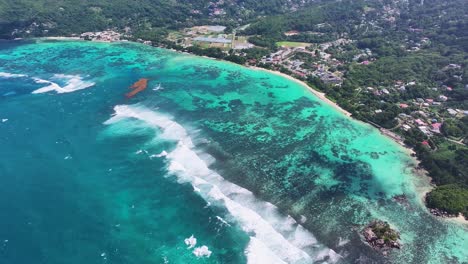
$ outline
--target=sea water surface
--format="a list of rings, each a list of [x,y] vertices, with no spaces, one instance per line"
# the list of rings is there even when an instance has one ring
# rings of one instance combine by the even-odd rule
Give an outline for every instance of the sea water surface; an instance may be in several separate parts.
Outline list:
[[[132,43],[97,43],[74,41],[32,40],[0,43],[0,264],[111,263],[460,263],[468,263],[468,232],[466,226],[435,218],[427,212],[418,193],[419,187],[427,187],[427,181],[413,174],[415,163],[404,149],[368,125],[352,120],[321,101],[297,83],[279,76],[226,63]],[[401,233],[403,248],[383,257],[365,244],[359,235],[363,227],[373,219],[385,220]],[[149,78],[149,87],[131,99],[124,98],[130,86],[141,78]],[[393,198],[405,194],[407,201],[399,203]]]

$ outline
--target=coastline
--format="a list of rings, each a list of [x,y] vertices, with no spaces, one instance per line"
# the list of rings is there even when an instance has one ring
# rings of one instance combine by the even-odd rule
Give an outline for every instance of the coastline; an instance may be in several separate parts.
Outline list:
[[[369,125],[375,128],[376,127],[367,122],[354,118],[351,113],[344,109],[335,102],[327,98],[325,93],[316,90],[305,82],[287,74],[281,72],[253,66],[249,66],[237,64],[230,61],[203,56],[172,49],[155,46],[152,47],[164,49],[184,54],[206,58],[211,60],[215,60],[234,64],[254,70],[267,72],[285,78],[302,86],[321,100],[349,118],[367,125]],[[386,137],[398,145],[399,145],[401,150],[406,154],[415,162],[413,168],[412,173],[416,180],[423,181],[425,186],[421,186],[415,185],[415,191],[422,201],[427,213],[432,215],[429,210],[429,209],[425,204],[425,196],[436,187],[432,182],[432,179],[429,175],[428,171],[419,167],[420,161],[415,155],[416,153],[413,148],[410,147],[403,144],[398,140],[384,133],[379,129],[380,134]],[[444,219],[444,220],[461,224],[468,225],[468,220],[461,216],[455,217],[441,217],[433,216],[439,219]],[[59,40],[82,41],[87,41],[77,37],[44,37],[39,39]],[[129,40],[122,40],[118,41],[94,41],[97,42],[104,42],[108,43],[117,42],[126,42]],[[130,42],[142,44],[138,42],[128,41]]]
[[[416,157],[416,153],[412,147],[402,144],[402,142],[384,133],[379,129],[380,134],[400,146],[402,151],[410,157],[415,162],[412,168],[412,175],[414,176],[413,183],[415,188],[414,190],[418,196],[428,214],[430,214],[434,217],[441,220],[463,225],[468,225],[468,219],[466,219],[460,214],[455,217],[439,217],[432,214],[426,205],[425,200],[426,195],[437,186],[432,183],[432,179],[429,175],[429,172],[425,169],[420,167],[419,165],[421,161]],[[374,126],[364,121],[353,118],[352,114],[342,108],[336,103],[327,98],[325,94],[314,89],[305,82],[286,74],[276,71],[266,69],[254,66],[245,66],[254,70],[262,71],[281,76],[297,83],[307,89],[320,99],[346,116],[364,124]]]
[[[323,101],[348,117],[352,118],[354,120],[373,127],[376,127],[371,124],[361,120],[354,118],[351,113],[347,111],[337,104],[326,97],[326,94],[316,90],[310,86],[305,82],[298,79],[292,76],[276,71],[266,69],[254,66],[244,66],[251,69],[256,70],[268,72],[286,78],[299,84],[311,92],[321,100]],[[379,129],[380,134],[390,139],[394,142],[401,146],[403,151],[404,152],[412,157],[416,162],[419,166],[420,161],[414,156],[416,153],[413,148],[409,147],[405,145],[400,141],[384,133]],[[426,170],[422,169],[418,169],[424,171],[426,175],[428,174]]]
[[[305,82],[294,77],[281,72],[267,69],[255,66],[250,66],[242,65],[234,63],[234,64],[254,70],[267,72],[285,78],[294,82],[304,87],[305,88],[321,100],[346,116],[354,120],[370,126],[375,127],[371,124],[367,122],[354,118],[351,113],[344,109],[337,103],[327,98],[325,93],[316,90],[310,86]],[[380,134],[388,138],[392,141],[396,143],[401,147],[402,151],[411,156],[415,160],[417,166],[421,162],[414,156],[416,153],[413,148],[407,146],[403,144],[399,141],[384,133],[379,129]],[[176,50],[172,49],[166,49],[177,53],[201,57],[212,60],[221,61],[227,63],[233,63],[233,62],[220,59],[213,58],[206,56],[201,56],[194,54],[186,52]],[[60,40],[83,41],[87,41],[77,37],[68,37],[60,36],[58,37],[44,37],[39,39]],[[428,177],[428,173],[426,170],[419,168],[418,177],[421,173],[421,171]],[[152,46],[152,47],[164,49],[166,48],[156,46]],[[113,41],[116,42],[128,42],[121,39],[121,41]],[[137,42],[129,41],[130,42],[142,44]],[[413,169],[417,169],[416,165]],[[100,41],[94,41],[97,42],[102,42]],[[108,43],[113,43],[111,42],[105,42]]]
[[[295,82],[301,85],[305,88],[311,92],[321,100],[331,106],[335,109],[342,113],[346,116],[358,122],[375,127],[371,124],[361,120],[359,120],[353,117],[352,114],[344,109],[336,103],[327,98],[325,93],[320,92],[316,90],[310,86],[305,82],[298,79],[292,76],[276,71],[266,69],[254,66],[244,66],[254,70],[263,71],[283,77]],[[382,130],[378,129],[381,135],[386,137],[390,139],[394,142],[401,146],[402,151],[413,158],[416,162],[417,166],[421,162],[414,156],[416,153],[413,148],[403,144],[402,142],[382,132]],[[419,168],[418,177],[421,173],[421,171],[427,176],[428,174],[426,170]],[[413,169],[417,169],[416,167]]]
[[[56,37],[44,37],[41,39],[57,40],[80,40],[80,38],[78,37],[69,37],[60,36]]]
[[[246,67],[255,70],[264,71],[273,74],[281,76],[297,83],[301,85],[311,92],[316,96],[322,101],[323,101],[342,113],[348,117],[352,117],[351,113],[342,108],[336,103],[327,98],[325,94],[316,90],[311,87],[306,83],[305,82],[286,74],[276,71],[266,69],[254,66],[244,66]]]
[[[464,216],[460,213],[459,215],[455,217],[451,217],[443,218],[444,219],[447,221],[451,222],[452,223],[462,224],[463,225],[468,226],[468,220],[464,218]]]

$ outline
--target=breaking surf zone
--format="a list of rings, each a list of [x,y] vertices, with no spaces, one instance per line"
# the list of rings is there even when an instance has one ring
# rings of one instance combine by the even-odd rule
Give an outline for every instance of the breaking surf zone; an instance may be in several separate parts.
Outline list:
[[[230,182],[214,171],[209,169],[206,160],[215,159],[204,152],[203,159],[197,154],[195,146],[186,129],[167,115],[149,109],[144,106],[138,105],[119,105],[114,107],[115,114],[104,124],[110,125],[126,119],[138,119],[157,131],[154,136],[169,141],[177,142],[175,148],[159,157],[166,159],[169,174],[175,176],[180,183],[188,182],[199,195],[211,206],[217,206],[225,208],[234,221],[250,236],[250,241],[245,250],[245,254],[249,263],[256,263],[261,259],[267,259],[272,263],[292,263],[297,264],[318,262],[337,263],[342,257],[331,249],[318,242],[314,236],[291,217],[281,214],[276,206],[270,203],[257,199],[252,192]]]
[[[57,93],[68,93],[76,91],[85,89],[91,87],[95,85],[95,83],[88,81],[84,81],[82,76],[77,75],[56,74],[51,78],[55,80],[65,81],[65,85],[61,86],[54,82],[48,80],[44,80],[39,78],[33,78],[35,82],[39,84],[43,84],[48,85],[43,87],[32,92],[34,94],[40,93],[44,93],[54,91]]]
[[[9,79],[17,79],[24,78],[32,80],[34,83],[39,84],[44,86],[31,92],[33,94],[37,94],[51,92],[53,91],[57,93],[68,93],[76,91],[81,90],[94,86],[96,84],[93,82],[84,80],[82,76],[78,75],[56,74],[53,75],[50,80],[37,77],[30,77],[26,74],[22,74],[3,72],[0,71],[0,78]],[[61,86],[59,82],[64,84]]]

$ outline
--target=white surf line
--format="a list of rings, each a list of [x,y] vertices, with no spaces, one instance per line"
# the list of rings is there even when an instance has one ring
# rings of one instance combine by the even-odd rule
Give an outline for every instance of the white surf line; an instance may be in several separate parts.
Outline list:
[[[54,91],[58,93],[67,93],[88,88],[95,85],[95,83],[87,81],[83,81],[82,77],[78,75],[55,74],[52,79],[56,79],[65,80],[66,84],[64,87],[62,87],[56,83],[48,80],[41,79],[36,77],[32,77],[32,80],[39,84],[46,84],[47,86],[38,89],[32,92],[33,94],[44,93]],[[17,74],[5,72],[0,72],[0,78],[10,79],[11,78],[25,78],[30,76],[23,74]]]
[[[28,75],[22,74],[16,74],[5,72],[0,72],[0,78],[7,78],[5,79],[12,78],[17,78],[28,77]]]
[[[65,80],[66,84],[64,87],[62,87],[56,83],[51,81],[37,78],[33,78],[34,81],[39,84],[48,84],[47,86],[38,89],[32,92],[33,94],[44,93],[52,91],[59,93],[67,93],[88,88],[95,85],[95,83],[87,81],[83,81],[82,77],[78,75],[55,74],[52,79],[58,79]]]
[[[33,94],[44,93],[52,91],[60,91],[61,87],[57,84],[53,82],[50,81],[37,78],[33,78],[34,81],[39,84],[48,84],[47,86],[40,88],[32,92]]]
[[[332,263],[338,261],[341,257],[332,250],[318,243],[314,236],[292,218],[281,215],[276,207],[270,203],[257,200],[251,192],[227,181],[221,176],[208,168],[206,163],[194,152],[194,145],[186,130],[179,124],[173,121],[167,116],[137,105],[119,105],[114,108],[116,114],[104,124],[111,124],[125,118],[133,118],[141,120],[153,127],[158,128],[162,131],[161,137],[168,140],[178,141],[177,147],[165,157],[169,160],[168,169],[181,181],[190,182],[195,190],[199,190],[200,195],[208,202],[224,206],[247,233],[251,235],[251,240],[245,252],[250,263],[257,263],[261,260],[268,260],[268,263],[311,263],[315,261],[326,260]]]

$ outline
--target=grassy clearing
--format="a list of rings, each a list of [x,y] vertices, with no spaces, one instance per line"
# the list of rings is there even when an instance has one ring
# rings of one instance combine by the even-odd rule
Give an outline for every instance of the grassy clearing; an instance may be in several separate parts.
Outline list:
[[[306,47],[311,45],[311,43],[296,42],[280,41],[282,42],[277,42],[276,45],[282,47],[294,48],[297,47]]]

